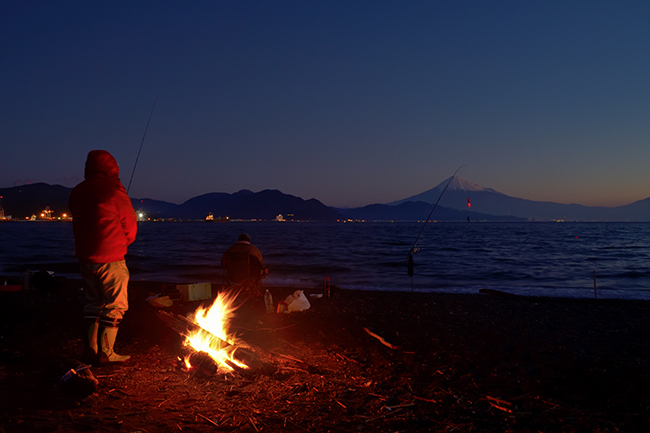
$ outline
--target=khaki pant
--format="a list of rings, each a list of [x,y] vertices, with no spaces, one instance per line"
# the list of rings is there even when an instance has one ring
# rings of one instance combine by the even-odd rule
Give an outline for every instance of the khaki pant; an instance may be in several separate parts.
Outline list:
[[[86,302],[83,311],[86,318],[91,319],[98,319],[113,326],[119,326],[124,314],[128,309],[128,283],[130,274],[124,260],[105,264],[80,263],[82,277],[85,283],[84,287]]]

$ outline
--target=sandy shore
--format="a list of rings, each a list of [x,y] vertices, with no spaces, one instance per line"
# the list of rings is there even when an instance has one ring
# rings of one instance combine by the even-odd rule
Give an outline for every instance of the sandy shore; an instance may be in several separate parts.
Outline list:
[[[200,369],[188,372],[179,367],[181,336],[160,320],[145,298],[162,290],[160,282],[132,282],[130,290],[131,306],[118,336],[118,352],[133,355],[129,363],[116,367],[91,367],[91,371],[99,382],[95,393],[84,395],[54,386],[82,352],[81,282],[68,280],[63,288],[47,291],[0,292],[0,432],[84,432],[311,431],[363,431],[374,432],[479,431],[547,432],[556,431],[650,431],[650,303],[641,301],[587,300],[544,298],[503,298],[487,295],[386,293],[334,290],[331,299],[313,299],[309,311],[287,315],[266,314],[261,300],[242,305],[232,326],[243,340],[277,359],[274,373],[222,374]],[[187,302],[164,309],[182,316],[196,309],[200,302]],[[285,297],[289,289],[271,288],[276,300]]]

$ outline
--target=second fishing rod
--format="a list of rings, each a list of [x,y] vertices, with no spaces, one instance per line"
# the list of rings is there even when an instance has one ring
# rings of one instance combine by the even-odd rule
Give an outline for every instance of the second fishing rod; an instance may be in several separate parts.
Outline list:
[[[414,268],[413,255],[417,250],[416,245],[422,234],[433,213],[448,187],[457,174],[464,166],[460,166],[449,179],[431,210],[415,240],[411,247],[407,256],[407,272],[411,280],[411,290],[413,290],[413,282]]]

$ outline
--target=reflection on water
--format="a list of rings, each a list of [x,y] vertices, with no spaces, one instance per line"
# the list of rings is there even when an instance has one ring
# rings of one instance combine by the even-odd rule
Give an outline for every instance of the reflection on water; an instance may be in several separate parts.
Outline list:
[[[220,259],[222,253],[243,232],[248,232],[272,268],[264,283],[269,285],[322,286],[325,277],[330,277],[333,285],[356,290],[444,291],[474,293],[480,288],[489,288],[524,294],[593,297],[593,273],[596,272],[599,297],[650,299],[649,259],[650,223],[431,223],[426,226],[417,244],[413,279],[408,277],[406,267],[407,254],[423,225],[416,223],[321,223],[253,222],[208,223],[204,222],[162,223],[140,222],[137,240],[129,249],[127,260],[133,279],[177,282],[220,281],[221,272]],[[76,276],[76,261],[73,255],[74,242],[70,223],[52,222],[14,222],[0,224],[2,273],[17,273],[25,269],[47,269],[61,275]]]

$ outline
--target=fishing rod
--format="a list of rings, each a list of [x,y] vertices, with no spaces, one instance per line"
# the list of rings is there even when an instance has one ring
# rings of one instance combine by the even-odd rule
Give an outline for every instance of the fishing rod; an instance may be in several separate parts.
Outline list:
[[[456,175],[460,169],[464,167],[464,165],[456,170],[447,183],[441,193],[424,223],[409,252],[407,258],[407,262],[408,274],[411,278],[411,288],[413,291],[413,283],[412,279],[413,275],[413,253],[416,252],[415,246],[417,243],[426,225],[430,219],[434,211],[449,185]]]
[[[137,155],[134,165],[130,180],[126,192],[127,190],[127,196],[133,179],[133,178],[139,158],[143,145],[148,129],[154,110],[158,97],[158,95],[156,95],[146,126]]]

